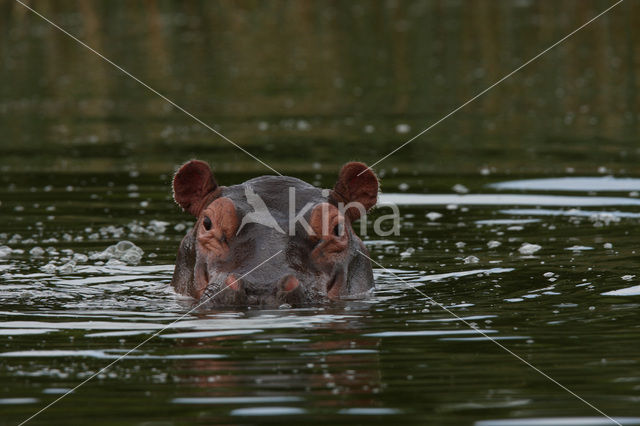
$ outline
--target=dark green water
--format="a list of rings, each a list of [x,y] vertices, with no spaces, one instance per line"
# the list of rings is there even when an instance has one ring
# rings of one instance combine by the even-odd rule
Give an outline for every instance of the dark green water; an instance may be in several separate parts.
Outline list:
[[[402,215],[400,236],[375,237],[370,231],[365,241],[376,262],[376,291],[370,299],[294,309],[197,312],[187,316],[42,413],[27,424],[128,424],[133,425],[295,423],[498,425],[613,424],[575,394],[623,424],[640,424],[638,221],[640,217],[639,116],[640,1],[627,1],[374,168],[382,180],[383,201],[397,201]],[[0,280],[0,425],[17,425],[188,311],[193,301],[176,295],[169,286],[178,243],[192,222],[171,200],[170,180],[178,164],[195,157],[210,161],[221,184],[236,184],[270,171],[13,1],[0,1]],[[38,1],[33,7],[282,173],[331,188],[341,164],[354,158],[371,164],[613,3],[604,1],[477,1],[319,2],[164,2]],[[128,263],[95,256],[119,241],[132,241],[144,253]],[[575,396],[524,363],[523,359],[569,389]],[[388,213],[381,207],[370,218]]]

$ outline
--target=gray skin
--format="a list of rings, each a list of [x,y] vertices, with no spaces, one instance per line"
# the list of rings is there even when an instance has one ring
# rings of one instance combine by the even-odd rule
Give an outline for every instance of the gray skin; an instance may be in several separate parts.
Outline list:
[[[310,239],[304,227],[299,222],[292,236],[289,230],[289,187],[295,187],[296,214],[308,203],[315,205],[325,202],[332,202],[327,195],[329,191],[324,191],[296,178],[280,176],[262,176],[238,185],[220,188],[219,197],[225,197],[233,201],[239,222],[255,209],[247,202],[245,191],[247,184],[263,200],[270,213],[284,233],[259,223],[247,222],[228,242],[229,254],[221,258],[209,255],[197,239],[198,232],[204,226],[204,218],[201,212],[194,227],[181,242],[171,284],[178,293],[191,295],[198,298],[205,308],[224,306],[252,306],[271,307],[286,304],[294,306],[315,304],[338,298],[358,298],[366,296],[373,285],[372,265],[369,259],[357,251],[369,256],[367,249],[353,230],[349,218],[345,218],[344,230],[347,234],[348,245],[333,262],[316,263],[311,254],[317,243]],[[209,278],[204,291],[194,291],[194,277],[198,275]],[[292,291],[287,282],[294,276],[299,283]],[[227,286],[230,273],[236,281],[233,286]],[[309,223],[312,207],[303,216]]]

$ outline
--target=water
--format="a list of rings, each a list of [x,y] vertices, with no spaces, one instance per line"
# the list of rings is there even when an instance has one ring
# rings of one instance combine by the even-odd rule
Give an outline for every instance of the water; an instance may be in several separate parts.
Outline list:
[[[159,335],[42,414],[34,423],[55,424],[97,417],[108,423],[154,421],[242,422],[286,416],[337,421],[401,421],[453,424],[499,424],[479,420],[513,418],[564,418],[600,422],[587,406],[488,340],[488,335],[610,415],[631,417],[638,387],[635,321],[639,292],[632,260],[636,256],[633,232],[640,210],[621,180],[619,193],[587,196],[589,185],[558,197],[558,203],[532,209],[539,192],[509,193],[485,185],[483,194],[456,195],[384,194],[380,202],[403,201],[400,237],[369,238],[366,242],[374,259],[386,268],[376,268],[376,291],[371,299],[295,309],[263,310],[253,309],[187,313],[192,301],[173,293],[169,286],[174,253],[190,221],[172,205],[162,176],[121,177],[133,183],[103,186],[121,196],[104,207],[118,214],[93,216],[91,196],[104,182],[73,186],[74,176],[58,176],[53,188],[20,186],[21,174],[11,174],[13,190],[3,192],[1,244],[11,249],[0,261],[2,309],[0,326],[3,423],[15,424],[72,388],[158,331]],[[128,263],[104,257],[107,247],[127,239],[144,252],[140,260]],[[126,196],[136,190],[147,194],[143,200],[155,200],[142,209],[140,198]],[[547,193],[564,183],[560,180],[547,180]],[[525,244],[541,246],[536,252],[522,254]],[[82,193],[86,202],[68,200]],[[447,309],[433,306],[429,297]],[[75,258],[75,267],[64,269]]]
[[[192,222],[171,200],[170,179],[178,164],[195,157],[212,162],[219,184],[236,184],[268,170],[11,2],[0,2],[1,55],[0,107],[0,424],[16,425],[98,372],[97,376],[36,417],[28,424],[241,424],[263,422],[444,424],[449,425],[605,425],[614,423],[506,351],[505,347],[624,425],[639,424],[638,315],[640,291],[636,232],[640,211],[637,135],[638,109],[633,23],[639,4],[628,2],[376,167],[382,183],[381,203],[398,203],[401,214],[401,234],[364,238],[376,266],[376,290],[370,299],[277,310],[237,309],[189,312],[193,300],[174,294],[169,285],[178,244]],[[371,163],[606,7],[602,2],[389,2],[377,7],[370,2],[237,4],[208,2],[123,4],[41,2],[36,3],[41,11],[283,173],[331,188],[341,164],[355,158]],[[382,207],[371,214],[372,220],[389,212]]]

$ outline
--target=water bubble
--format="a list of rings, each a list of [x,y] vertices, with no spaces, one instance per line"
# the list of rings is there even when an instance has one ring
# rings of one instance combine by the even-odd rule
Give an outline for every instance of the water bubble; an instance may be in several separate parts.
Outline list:
[[[29,252],[30,255],[34,257],[40,257],[44,255],[45,251],[41,247],[37,246],[35,247],[33,247]]]
[[[76,263],[74,260],[70,260],[70,261],[59,267],[58,266],[58,271],[61,273],[65,274],[67,273],[71,273],[75,271]]]
[[[75,253],[73,256],[73,260],[76,262],[81,263],[87,262],[88,260],[88,256],[84,254],[79,253]]]
[[[114,245],[110,246],[102,252],[94,253],[88,258],[92,260],[105,260],[109,261],[114,259],[118,261],[122,261],[134,265],[139,263],[144,253],[145,252],[130,241],[121,241]]]
[[[464,263],[467,264],[474,264],[479,262],[479,258],[473,255],[470,255],[463,259]]]
[[[621,218],[610,213],[603,212],[599,212],[590,216],[589,219],[592,223],[593,221],[595,227],[607,226],[611,223],[615,223],[620,222]]]
[[[151,220],[146,228],[153,233],[163,233],[166,231],[166,227],[170,224],[167,222],[156,220]]]
[[[41,268],[42,271],[46,273],[51,274],[55,273],[56,269],[56,267],[54,263],[53,262],[49,262]]]
[[[403,258],[403,259],[411,256],[415,251],[415,249],[411,247],[409,247],[404,251],[400,253],[401,258]]]
[[[500,246],[501,244],[501,242],[494,240],[492,240],[487,243],[487,247],[490,249],[496,248]]]
[[[397,133],[404,134],[408,133],[411,129],[410,125],[405,123],[401,123],[401,124],[396,125],[395,129]]]
[[[455,184],[452,188],[453,191],[460,194],[465,194],[469,192],[469,189],[465,186],[461,184],[457,183],[459,184]]]
[[[543,247],[539,246],[541,245],[526,243],[527,242],[523,243],[519,249],[518,249],[521,254],[526,255],[531,255],[537,252],[538,251]]]
[[[439,219],[443,216],[441,213],[435,212],[430,212],[425,215],[430,221],[434,221]]]

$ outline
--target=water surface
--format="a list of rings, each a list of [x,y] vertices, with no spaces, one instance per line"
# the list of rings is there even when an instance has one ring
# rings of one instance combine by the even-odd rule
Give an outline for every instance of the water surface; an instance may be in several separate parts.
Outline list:
[[[376,288],[370,299],[275,310],[239,309],[189,312],[194,301],[175,294],[169,286],[177,247],[192,222],[171,200],[170,179],[179,164],[195,156],[211,162],[221,185],[236,184],[268,170],[11,1],[1,1],[0,136],[0,424],[16,425],[136,347],[130,354],[35,418],[28,424],[244,424],[257,422],[427,424],[450,425],[613,424],[607,419],[503,349],[507,348],[622,424],[638,424],[640,381],[638,349],[640,294],[637,231],[640,212],[638,152],[637,1],[625,3],[375,168],[382,181],[382,201],[400,205],[401,234],[364,238],[372,257],[383,266],[375,268]],[[331,188],[341,164],[354,159],[373,162],[605,8],[602,1],[500,1],[312,2],[169,2],[40,2],[33,6],[280,171]],[[382,207],[370,214],[372,220],[389,212]]]

